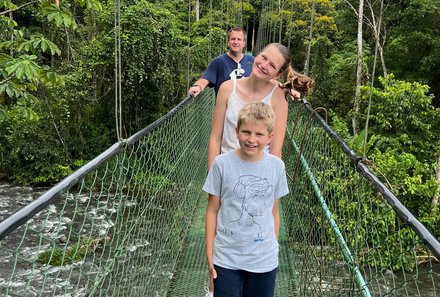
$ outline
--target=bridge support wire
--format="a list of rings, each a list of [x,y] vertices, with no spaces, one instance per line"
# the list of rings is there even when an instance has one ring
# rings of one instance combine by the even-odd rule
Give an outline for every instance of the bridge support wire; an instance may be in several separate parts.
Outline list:
[[[350,270],[355,276],[355,282],[360,292],[360,296],[365,297],[371,297],[369,290],[359,268],[356,264],[352,255],[344,238],[341,233],[337,224],[333,218],[332,214],[327,205],[316,180],[306,160],[302,154],[298,146],[293,138],[289,139],[295,151],[300,157],[300,161],[306,172],[309,178],[313,188],[318,198],[326,217],[329,222],[338,244],[338,245],[342,252],[345,260]]]

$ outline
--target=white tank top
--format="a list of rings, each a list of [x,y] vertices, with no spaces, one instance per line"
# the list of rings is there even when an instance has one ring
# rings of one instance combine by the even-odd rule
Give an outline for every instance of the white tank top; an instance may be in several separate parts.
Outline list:
[[[223,132],[221,144],[221,153],[229,152],[238,148],[239,147],[239,143],[237,139],[235,130],[237,123],[238,114],[242,107],[250,102],[244,101],[237,96],[236,91],[236,79],[233,79],[233,90],[229,99],[228,99],[224,122]],[[274,85],[274,87],[260,102],[267,103],[265,104],[271,105],[271,98],[275,89],[278,87]]]

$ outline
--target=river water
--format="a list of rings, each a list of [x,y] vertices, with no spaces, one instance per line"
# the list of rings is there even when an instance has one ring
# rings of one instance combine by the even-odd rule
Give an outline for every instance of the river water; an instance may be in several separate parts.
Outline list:
[[[71,290],[72,294],[51,294],[50,290],[58,290],[50,287],[46,292],[38,292],[39,281],[45,281],[41,277],[30,275],[39,271],[29,270],[29,267],[23,266],[12,267],[13,259],[12,254],[5,253],[0,247],[0,296],[3,288],[6,284],[13,287],[18,296],[24,297],[31,296],[87,296],[86,292],[72,284],[64,284],[63,292]],[[28,204],[46,191],[48,188],[17,187],[0,181],[0,222],[14,212]],[[435,264],[432,270],[431,274],[423,273],[418,274],[416,279],[409,280],[404,289],[400,289],[385,295],[388,296],[440,296],[440,264]],[[53,232],[53,226],[59,223],[59,218],[56,214],[58,208],[56,204],[50,206],[44,210],[46,215],[37,214],[34,223],[30,224],[31,228],[39,224],[43,224],[42,230],[49,239],[54,234],[59,237],[59,231]],[[392,287],[392,283],[405,283],[405,276],[403,272],[392,273],[392,272],[385,273],[386,282]],[[27,248],[25,242],[20,250],[20,257],[31,259],[35,259],[42,250],[34,250]],[[2,243],[2,248],[13,247],[19,244],[21,237],[21,233],[14,237],[14,232]],[[383,283],[372,284],[373,288],[373,296],[383,295],[387,285]],[[69,267],[53,267],[47,266],[41,269],[53,269],[51,273],[57,275],[60,279],[63,275],[63,268],[68,272]],[[104,235],[108,228],[111,228],[111,224],[103,218],[102,223],[98,218],[94,223],[100,224]],[[13,270],[15,275],[20,275],[20,281],[14,280],[12,285],[9,279]],[[112,212],[108,209],[95,210],[94,211],[98,217],[100,212]],[[89,273],[99,273],[95,268],[89,267]],[[46,213],[54,213],[52,221]],[[426,271],[426,267],[420,267],[420,271]],[[32,292],[24,294],[22,292]]]
[[[66,231],[71,220],[67,217],[71,215],[60,210],[62,201],[50,205],[29,220],[26,229],[22,227],[11,233],[2,241],[0,249],[0,296],[18,296],[22,297],[45,296],[86,296],[86,292],[79,280],[80,273],[76,272],[74,268],[75,264],[61,266],[41,265],[34,264],[41,253],[52,249],[49,238],[58,243],[58,237]],[[16,211],[25,206],[44,193],[48,188],[19,187],[0,182],[0,222]],[[98,273],[97,268],[85,262],[81,268],[86,270],[91,275]],[[64,245],[60,242],[58,247],[62,249]],[[20,257],[15,266],[15,257]],[[73,293],[66,295],[65,291]],[[53,283],[49,284],[52,280],[57,280]],[[8,294],[4,293],[8,287]],[[61,211],[65,214],[60,216]]]

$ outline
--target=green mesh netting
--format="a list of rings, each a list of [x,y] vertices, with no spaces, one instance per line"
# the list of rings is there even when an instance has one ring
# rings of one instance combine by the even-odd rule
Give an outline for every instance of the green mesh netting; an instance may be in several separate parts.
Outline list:
[[[294,262],[299,295],[304,296],[435,296],[440,295],[440,266],[421,238],[407,225],[390,205],[380,191],[372,186],[359,170],[369,170],[361,163],[355,165],[318,122],[319,118],[301,104],[293,104],[290,110],[289,132],[284,147],[286,167],[290,181],[291,194],[288,199],[282,199],[290,250],[295,257]]]
[[[0,294],[6,296],[204,296],[203,287],[209,284],[205,260],[203,223],[205,196],[201,189],[206,173],[206,156],[214,103],[213,92],[206,92],[200,96],[186,101],[163,118],[122,143],[117,144],[20,211],[0,223],[0,277]],[[362,164],[352,162],[305,104],[295,103],[290,107],[288,129],[283,152],[289,179],[291,193],[282,199],[282,220],[280,264],[276,290],[276,297],[303,296],[438,296],[440,291],[440,267],[424,242],[390,205],[385,196],[365,178],[365,169]]]
[[[98,168],[88,174],[74,187],[66,189],[59,198],[3,240],[0,249],[0,257],[8,258],[8,263],[1,263],[0,282],[1,296],[163,296],[169,287],[187,234],[201,198],[205,197],[201,189],[206,173],[207,140],[209,136],[214,102],[212,93],[207,93],[184,104],[169,116],[151,129],[134,144],[124,143],[120,150]]]

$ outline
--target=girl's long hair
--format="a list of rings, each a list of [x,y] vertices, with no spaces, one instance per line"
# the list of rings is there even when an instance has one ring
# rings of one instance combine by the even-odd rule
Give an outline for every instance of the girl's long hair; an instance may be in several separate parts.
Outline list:
[[[314,84],[314,80],[308,76],[302,74],[296,71],[291,65],[292,59],[288,48],[280,43],[272,43],[265,47],[266,48],[272,46],[276,47],[284,58],[285,62],[280,71],[281,72],[280,81],[280,87],[285,90],[286,96],[292,92],[290,91],[297,91],[301,93],[302,98],[305,94],[310,95],[312,91]]]

